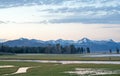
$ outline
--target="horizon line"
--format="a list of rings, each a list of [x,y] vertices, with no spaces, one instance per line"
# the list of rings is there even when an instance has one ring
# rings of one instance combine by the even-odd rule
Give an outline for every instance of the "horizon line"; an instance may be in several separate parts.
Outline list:
[[[113,39],[112,38],[108,39],[103,39],[105,40],[101,39],[92,39],[87,37],[83,37],[79,39],[76,40],[72,39],[66,39],[62,38],[52,39],[46,40],[34,38],[21,37],[13,39],[0,39],[2,40],[6,40],[3,42],[9,41],[21,39],[26,39],[30,40],[34,39],[37,40],[46,41],[55,40],[53,41],[60,40],[69,40],[78,41],[84,39],[86,39],[94,41],[107,41],[120,42],[120,41],[116,41]]]

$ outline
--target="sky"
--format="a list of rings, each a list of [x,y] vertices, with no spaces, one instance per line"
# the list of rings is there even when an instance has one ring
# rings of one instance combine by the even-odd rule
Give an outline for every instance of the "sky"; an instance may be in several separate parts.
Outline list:
[[[64,39],[74,40],[78,40],[84,37],[85,37],[96,40],[103,40],[112,39],[116,41],[120,41],[120,34],[119,36],[120,30],[120,1],[118,0],[0,0],[0,38],[1,40],[6,39],[10,40],[12,39],[16,39],[22,37],[33,39],[32,38],[43,40],[49,40],[53,39],[53,40],[61,38]]]

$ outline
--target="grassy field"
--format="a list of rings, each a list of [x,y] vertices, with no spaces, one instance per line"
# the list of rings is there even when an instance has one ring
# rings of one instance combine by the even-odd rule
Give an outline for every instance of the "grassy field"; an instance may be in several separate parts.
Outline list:
[[[81,75],[73,74],[64,73],[67,71],[75,71],[75,68],[95,68],[100,69],[105,68],[111,70],[111,71],[118,70],[120,69],[120,65],[110,64],[66,64],[50,63],[45,63],[29,62],[23,62],[7,61],[0,61],[0,66],[5,65],[13,65],[16,67],[6,68],[0,68],[0,76],[5,76],[5,74],[10,74],[15,72],[21,67],[33,67],[27,70],[27,73],[22,74],[8,75],[6,76],[79,76]],[[85,61],[83,60],[93,61],[97,60],[98,61],[110,61],[108,60],[115,61],[120,61],[120,57],[110,57],[112,58],[108,57],[83,57],[86,55],[78,54],[18,54],[16,55],[0,55],[0,60],[10,60],[14,59],[17,60],[15,59],[21,60],[19,59],[28,60],[81,60]],[[119,74],[103,75],[102,76],[120,76],[120,72]],[[84,75],[87,76],[89,75]],[[100,76],[102,75],[98,75]]]
[[[90,61],[120,61],[120,57],[83,57],[86,55],[80,54],[18,54],[14,55],[0,55],[0,60],[6,60],[15,59],[19,59],[23,60],[21,59],[26,60],[30,60],[28,59],[33,60],[74,60],[72,61],[76,60],[80,60],[85,61],[85,60]]]
[[[72,71],[76,69],[74,68],[99,68],[97,69],[101,68],[105,68],[111,70],[118,70],[120,69],[120,65],[114,65],[110,64],[112,65],[108,64],[110,65],[96,64],[69,64],[65,65],[61,64],[52,64],[48,63],[50,64],[46,63],[48,64],[29,62],[8,62],[2,61],[1,63],[0,61],[0,65],[13,65],[16,67],[8,68],[0,68],[0,76],[4,76],[4,74],[10,74],[14,72],[20,67],[33,67],[27,71],[28,72],[23,74],[7,75],[8,76],[78,76],[80,75],[73,74],[63,73],[66,71]],[[112,75],[101,75],[104,76],[120,76],[120,74],[114,74]]]

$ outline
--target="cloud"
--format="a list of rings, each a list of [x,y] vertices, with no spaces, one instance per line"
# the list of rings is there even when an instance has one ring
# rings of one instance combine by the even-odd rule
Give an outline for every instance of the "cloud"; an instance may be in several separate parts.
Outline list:
[[[25,6],[38,5],[47,5],[54,4],[52,5],[57,4],[64,2],[64,0],[0,0],[0,8],[8,8],[21,6]]]
[[[4,21],[0,21],[0,24],[5,23]]]
[[[120,26],[118,25],[112,25],[110,26],[104,26],[101,28],[109,28],[113,29],[114,28],[120,28]]]
[[[11,10],[16,11],[16,10],[19,12],[12,12],[11,16],[3,13],[4,16],[5,14],[6,19],[2,18],[5,20],[12,21],[20,23],[22,22],[28,23],[26,22],[33,23],[48,23],[46,22],[53,23],[92,23],[109,24],[120,24],[120,4],[119,0],[0,0],[0,8],[3,9],[8,9],[6,10],[10,11],[10,8],[14,8]],[[18,18],[16,18],[14,20],[14,16]],[[19,14],[23,13],[23,15],[21,15]],[[1,11],[0,13],[1,15]],[[19,13],[20,11],[21,13]],[[15,8],[17,9],[14,9]],[[21,12],[22,11],[24,12]]]

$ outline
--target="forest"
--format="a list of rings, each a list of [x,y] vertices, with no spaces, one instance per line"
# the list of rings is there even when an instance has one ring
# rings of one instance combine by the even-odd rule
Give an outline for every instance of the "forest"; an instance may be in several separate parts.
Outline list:
[[[0,53],[10,53],[14,54],[19,53],[38,53],[53,54],[79,54],[90,53],[91,52],[89,47],[75,47],[74,45],[64,46],[59,45],[61,44],[57,44],[55,45],[50,45],[43,47],[32,47],[24,46],[20,47],[14,46],[16,47],[10,47],[5,45],[1,45],[0,48]]]

